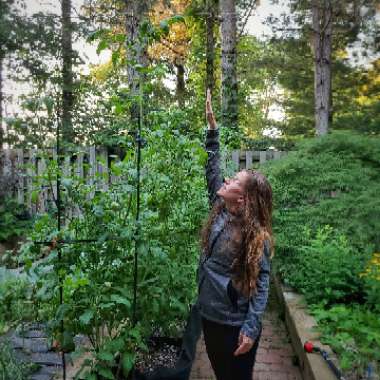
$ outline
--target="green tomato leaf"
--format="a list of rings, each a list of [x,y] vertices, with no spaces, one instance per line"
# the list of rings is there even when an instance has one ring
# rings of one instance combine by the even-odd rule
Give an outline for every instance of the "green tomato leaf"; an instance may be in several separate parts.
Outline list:
[[[130,301],[128,299],[118,295],[114,294],[112,294],[110,298],[111,298],[111,300],[119,304],[123,304],[127,306],[128,307],[132,306],[131,305]]]
[[[88,310],[82,314],[79,318],[79,319],[82,323],[86,325],[90,322],[94,315],[94,314],[93,310]]]
[[[135,358],[134,354],[128,353],[124,353],[122,356],[122,363],[123,373],[125,377],[127,377],[134,364]]]
[[[109,361],[113,361],[114,358],[112,353],[107,351],[100,351],[97,356],[100,360]]]
[[[33,192],[32,190],[31,197],[31,201],[34,203],[36,203],[38,199],[39,193],[39,191],[38,190],[34,190]]]
[[[115,378],[112,372],[109,368],[100,367],[98,370],[99,374],[107,379],[114,380]]]

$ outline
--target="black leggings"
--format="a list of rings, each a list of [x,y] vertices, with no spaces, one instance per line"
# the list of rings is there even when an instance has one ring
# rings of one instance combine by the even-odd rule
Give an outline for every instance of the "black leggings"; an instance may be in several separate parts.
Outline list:
[[[202,325],[206,348],[206,350],[217,380],[252,380],[253,368],[255,361],[256,353],[261,335],[261,331],[252,348],[247,353],[236,356],[232,355],[238,347],[238,339],[241,326],[232,326],[224,324],[220,324],[206,319],[202,317]]]

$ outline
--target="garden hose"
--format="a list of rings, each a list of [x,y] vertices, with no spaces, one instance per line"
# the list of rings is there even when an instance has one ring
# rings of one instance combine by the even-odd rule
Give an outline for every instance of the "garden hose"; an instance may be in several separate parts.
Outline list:
[[[329,357],[328,353],[324,350],[319,347],[315,346],[314,345],[311,341],[306,341],[304,344],[304,350],[309,353],[318,352],[327,363],[330,368],[333,372],[337,379],[342,380],[346,380],[343,376],[341,371],[340,371]]]

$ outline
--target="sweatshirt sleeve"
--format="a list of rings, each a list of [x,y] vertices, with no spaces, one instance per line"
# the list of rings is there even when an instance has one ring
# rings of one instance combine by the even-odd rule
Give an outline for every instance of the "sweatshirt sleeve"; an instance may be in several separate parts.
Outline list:
[[[265,246],[261,261],[261,265],[257,282],[257,293],[252,296],[249,303],[249,307],[245,321],[241,328],[241,332],[245,335],[249,337],[254,340],[258,337],[261,328],[262,320],[262,315],[265,309],[267,304],[269,288],[270,272],[270,255],[268,246]]]
[[[208,157],[206,167],[206,176],[208,191],[210,205],[212,206],[218,197],[216,193],[223,184],[220,168],[219,136],[219,129],[208,129],[206,132],[206,141],[205,146]]]

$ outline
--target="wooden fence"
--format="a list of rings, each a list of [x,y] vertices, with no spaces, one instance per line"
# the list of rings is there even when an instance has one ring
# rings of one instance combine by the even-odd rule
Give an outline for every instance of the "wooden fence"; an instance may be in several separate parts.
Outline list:
[[[4,183],[0,183],[0,191],[6,191],[15,197],[20,204],[25,204],[31,215],[39,212],[45,212],[57,197],[56,183],[54,179],[49,181],[47,177],[47,160],[56,160],[57,156],[56,149],[12,149],[0,150],[0,177]],[[120,179],[110,172],[112,161],[120,161],[120,157],[109,153],[106,148],[92,146],[82,148],[75,152],[67,153],[61,159],[62,177],[67,178],[73,175],[83,178],[84,182],[90,185],[94,185],[95,190],[106,191],[111,183],[116,183]],[[236,150],[229,153],[224,163],[225,168],[226,161],[233,162],[236,169],[251,168],[257,163],[262,164],[269,160],[278,159],[288,152],[271,150],[261,151],[242,151]],[[40,186],[36,189],[35,178],[40,178]],[[94,196],[90,192],[89,197]]]

